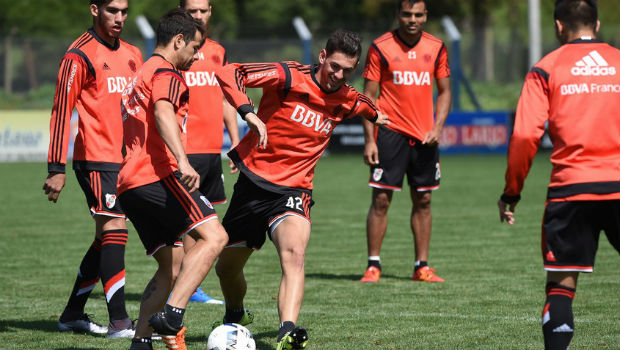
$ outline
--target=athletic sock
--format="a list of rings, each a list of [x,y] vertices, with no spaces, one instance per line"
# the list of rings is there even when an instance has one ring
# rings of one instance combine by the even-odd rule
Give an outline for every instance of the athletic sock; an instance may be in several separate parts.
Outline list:
[[[71,295],[64,311],[60,318],[60,322],[66,322],[74,320],[80,317],[84,312],[84,307],[91,292],[95,287],[99,280],[99,273],[101,242],[99,239],[95,239],[86,253],[81,262]]]
[[[151,350],[153,349],[152,345],[152,341],[151,338],[133,338],[131,343],[130,350]]]
[[[171,327],[177,329],[181,329],[183,325],[183,318],[185,311],[185,309],[170,306],[168,303],[164,307],[165,316],[168,323]]]
[[[110,321],[124,320],[128,319],[128,315],[126,311],[124,294],[125,276],[125,266],[124,262],[125,248],[128,237],[128,233],[127,229],[116,229],[114,230],[107,230],[102,233],[101,255],[100,274],[104,289]]]
[[[285,321],[281,323],[280,322],[279,330],[279,334],[276,342],[280,342],[283,337],[284,337],[286,333],[293,331],[295,328],[295,323],[291,321]]]
[[[243,307],[239,308],[234,308],[234,309],[226,307],[225,315],[223,319],[224,323],[237,323],[241,320],[243,316],[245,311]]]
[[[544,337],[545,347],[546,350],[568,349],[571,340],[574,332],[574,322],[572,310],[572,303],[575,293],[575,289],[563,286],[553,282],[548,282],[546,288],[546,294],[547,296],[542,316],[542,328]]]
[[[414,264],[414,272],[428,265],[427,261],[423,261],[417,260]]]
[[[367,268],[373,266],[381,270],[381,267],[380,256],[369,256],[368,259],[368,264]]]

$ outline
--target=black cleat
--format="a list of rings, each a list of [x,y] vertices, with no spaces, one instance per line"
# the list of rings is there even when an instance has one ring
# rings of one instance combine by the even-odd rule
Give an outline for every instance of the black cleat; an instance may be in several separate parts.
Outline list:
[[[306,330],[302,327],[297,326],[293,331],[289,332],[278,342],[276,350],[286,350],[305,349],[308,343],[308,335]]]
[[[149,320],[149,326],[151,326],[155,332],[161,335],[176,335],[182,328],[175,328],[170,325],[167,320],[164,312],[160,311],[152,315]]]

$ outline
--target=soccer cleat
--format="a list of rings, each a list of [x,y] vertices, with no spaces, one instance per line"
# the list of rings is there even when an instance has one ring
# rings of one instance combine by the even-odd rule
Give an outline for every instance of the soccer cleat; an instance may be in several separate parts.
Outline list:
[[[223,324],[228,323],[236,323],[243,326],[246,326],[252,323],[254,319],[254,315],[252,313],[249,309],[244,309],[244,311],[243,315],[239,321],[237,322],[232,322],[228,320],[222,319],[222,321],[215,321],[212,325],[212,330]]]
[[[441,278],[435,274],[435,269],[428,266],[425,266],[415,271],[413,276],[412,279],[413,281],[430,282],[444,282],[444,279]]]
[[[185,342],[185,334],[187,330],[187,327],[182,327],[180,331],[175,335],[166,335],[161,337],[165,345],[168,350],[187,350]]]
[[[202,291],[201,287],[198,287],[197,289],[192,295],[189,300],[191,302],[203,303],[212,304],[224,304],[224,302],[220,300],[218,300],[208,295],[203,291]]]
[[[64,322],[58,321],[58,328],[60,332],[67,332],[86,333],[96,335],[105,335],[108,331],[107,327],[101,325],[91,320],[87,314],[82,314],[80,318],[70,321]]]
[[[287,350],[306,349],[308,342],[308,335],[306,330],[302,327],[297,327],[292,331],[286,333],[282,339],[278,342],[276,350]]]
[[[128,327],[124,328],[117,328],[113,322],[110,322],[109,327],[108,325],[107,336],[109,338],[133,338],[135,334],[135,322],[129,320],[130,323]]]
[[[165,316],[165,312],[161,311],[152,315],[149,320],[149,326],[151,326],[155,332],[162,336],[170,335],[175,336],[181,329],[174,328],[170,326]]]
[[[360,282],[365,283],[375,283],[379,281],[381,274],[381,270],[378,268],[374,266],[369,266],[364,274],[364,275],[360,280]]]

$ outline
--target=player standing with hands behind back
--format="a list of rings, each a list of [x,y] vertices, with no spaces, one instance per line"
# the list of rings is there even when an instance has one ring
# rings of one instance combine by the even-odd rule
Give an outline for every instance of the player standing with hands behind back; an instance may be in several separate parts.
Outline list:
[[[547,272],[546,297],[542,315],[542,328],[546,350],[567,349],[573,336],[575,327],[572,310],[572,302],[575,295],[579,272],[592,273],[600,232],[604,231],[615,250],[620,250],[620,50],[596,39],[599,25],[596,0],[557,0],[554,13],[556,34],[563,46],[543,57],[527,74],[517,108],[513,133],[510,141],[504,191],[498,203],[500,219],[511,225],[515,223],[514,213],[523,186],[547,123],[553,146],[551,157],[552,169],[542,227],[542,252],[544,268]]]

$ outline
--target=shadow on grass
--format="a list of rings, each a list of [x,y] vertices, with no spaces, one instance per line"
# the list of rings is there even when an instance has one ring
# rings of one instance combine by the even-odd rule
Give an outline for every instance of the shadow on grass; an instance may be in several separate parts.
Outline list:
[[[306,274],[306,278],[314,279],[337,280],[343,280],[358,281],[362,278],[362,274],[340,274],[318,273],[310,273]],[[412,277],[403,276],[399,276],[388,274],[382,274],[380,279],[408,280]]]
[[[0,320],[0,332],[5,332],[9,331],[9,328],[15,328],[29,330],[35,330],[47,332],[58,333],[58,324],[56,320],[34,320],[30,321],[18,320]]]

